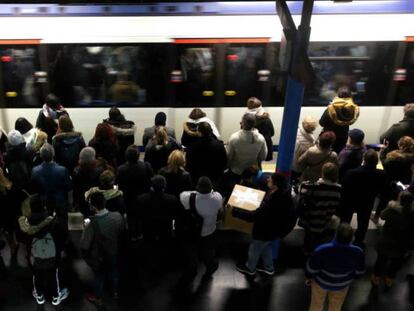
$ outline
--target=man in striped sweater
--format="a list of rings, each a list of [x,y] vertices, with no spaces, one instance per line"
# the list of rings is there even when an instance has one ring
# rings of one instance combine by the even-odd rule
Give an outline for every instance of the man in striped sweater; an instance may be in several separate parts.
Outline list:
[[[316,182],[307,181],[302,183],[299,190],[300,196],[299,204],[301,211],[301,217],[300,224],[305,228],[304,248],[305,252],[309,254],[319,245],[332,239],[334,232],[329,232],[329,228],[332,221],[332,217],[336,214],[340,206],[341,192],[341,185],[337,184],[338,176],[338,167],[329,161],[322,166],[322,177]]]
[[[350,285],[354,279],[362,275],[365,271],[365,258],[362,249],[356,246],[352,245],[353,233],[352,227],[346,223],[341,223],[337,229],[335,239],[329,243],[319,245],[306,264],[306,284],[311,287],[312,291],[311,302],[309,311],[323,311],[325,299],[328,298],[329,307],[328,311],[340,311],[348,291]]]

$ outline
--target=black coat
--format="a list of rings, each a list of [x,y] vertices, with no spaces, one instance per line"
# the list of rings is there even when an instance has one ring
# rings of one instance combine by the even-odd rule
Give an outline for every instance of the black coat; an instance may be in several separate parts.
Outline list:
[[[80,151],[86,146],[83,138],[81,133],[77,132],[70,132],[66,133],[62,133],[58,134],[53,137],[53,146],[55,150],[55,161],[59,164],[67,168],[70,174],[72,174],[74,169],[78,163]]]
[[[4,159],[7,177],[12,181],[14,189],[24,189],[28,190],[30,182],[31,170],[32,169],[31,156],[30,152],[28,152],[24,143],[14,146],[6,142],[6,153]]]
[[[209,137],[201,137],[199,140],[195,141],[193,145],[186,150],[187,170],[191,175],[193,179],[196,183],[201,176],[208,176],[213,182],[217,182],[223,174],[227,164],[227,156],[226,151],[222,142],[211,136]]]
[[[90,213],[89,203],[85,199],[85,192],[91,188],[99,185],[99,176],[104,171],[100,168],[93,166],[83,167],[78,166],[74,170],[72,178],[73,184],[73,204],[75,208],[82,212],[85,216],[89,216],[91,212]]]
[[[103,121],[108,123],[111,127],[116,135],[118,142],[119,148],[117,152],[117,161],[118,165],[119,165],[125,162],[125,152],[127,148],[135,142],[135,125],[133,121],[123,120],[116,121],[108,118]]]
[[[144,161],[145,161],[150,163],[152,167],[154,172],[157,173],[159,169],[167,165],[168,158],[172,151],[179,149],[178,146],[175,145],[170,142],[169,142],[165,145],[153,145],[147,146],[145,153]]]
[[[267,114],[266,116],[256,116],[256,124],[255,126],[259,132],[261,134],[264,136],[266,143],[268,152],[267,154],[266,161],[268,161],[272,160],[273,156],[273,145],[272,138],[275,134],[273,124],[270,118],[269,118]]]
[[[409,136],[414,138],[414,118],[405,118],[399,122],[392,125],[385,133],[381,135],[380,139],[380,143],[384,143],[384,140],[388,141],[388,145],[381,154],[381,159],[385,159],[387,153],[394,150],[398,149],[398,141],[401,137],[405,136]]]
[[[163,168],[159,170],[159,174],[165,177],[167,182],[167,186],[165,192],[172,195],[176,196],[178,199],[181,192],[186,191],[192,190],[192,180],[190,175],[187,171],[181,170],[177,172],[170,171],[167,167],[163,167]]]
[[[116,162],[116,157],[118,149],[118,145],[114,144],[110,141],[108,140],[104,140],[93,138],[93,139],[89,141],[89,146],[94,148],[96,152],[96,158],[100,157],[106,160],[109,165],[116,167],[117,161]]]
[[[346,146],[347,138],[348,140],[349,125],[341,125],[343,126],[338,125],[330,118],[329,114],[328,109],[326,109],[321,117],[319,121],[319,123],[323,128],[323,132],[330,131],[334,132],[336,136],[336,138],[335,142],[332,147],[333,151],[334,150],[338,155],[342,149]]]

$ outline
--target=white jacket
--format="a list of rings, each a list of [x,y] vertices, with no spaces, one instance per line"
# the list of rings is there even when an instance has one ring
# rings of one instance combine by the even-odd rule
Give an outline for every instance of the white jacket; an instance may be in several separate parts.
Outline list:
[[[251,130],[253,131],[241,130],[232,134],[229,140],[227,148],[228,166],[231,171],[236,174],[241,175],[245,169],[262,161],[265,160],[267,153],[267,148],[266,144],[265,139],[256,129]]]
[[[315,139],[314,134],[306,132],[303,128],[301,124],[298,129],[295,147],[294,155],[292,165],[292,170],[297,172],[301,172],[301,169],[297,163],[300,156],[304,153],[311,147],[315,145]]]

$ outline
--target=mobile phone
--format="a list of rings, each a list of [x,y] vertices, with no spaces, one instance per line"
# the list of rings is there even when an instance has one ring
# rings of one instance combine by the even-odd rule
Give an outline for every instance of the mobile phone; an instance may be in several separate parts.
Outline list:
[[[84,220],[84,224],[85,226],[89,224],[90,222],[90,218],[85,218]]]

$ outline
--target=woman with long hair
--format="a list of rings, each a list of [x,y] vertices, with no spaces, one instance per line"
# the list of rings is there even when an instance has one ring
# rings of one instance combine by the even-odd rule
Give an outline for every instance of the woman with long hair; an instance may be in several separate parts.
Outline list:
[[[89,143],[89,146],[94,148],[96,152],[96,157],[98,158],[100,157],[106,160],[109,165],[116,167],[117,162],[116,157],[118,149],[118,145],[117,138],[113,131],[111,127],[108,123],[103,122],[98,124],[95,131],[95,135]]]

